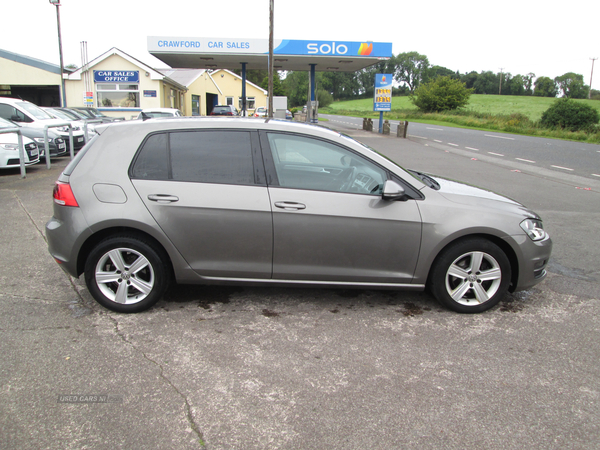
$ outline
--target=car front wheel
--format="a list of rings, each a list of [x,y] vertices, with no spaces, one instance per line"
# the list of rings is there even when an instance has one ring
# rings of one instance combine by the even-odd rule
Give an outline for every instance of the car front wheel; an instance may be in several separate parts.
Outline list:
[[[505,295],[509,287],[511,270],[510,262],[505,253],[497,245],[485,239],[476,238],[460,241],[446,248],[439,256],[432,269],[430,279],[430,289],[438,301],[454,311],[465,313],[475,313],[487,310],[496,305]]]
[[[141,238],[130,236],[114,236],[101,241],[91,252],[87,259],[85,267],[85,276],[86,284],[91,294],[101,305],[116,312],[129,313],[139,312],[148,309],[162,297],[169,283],[169,273],[160,256],[161,252],[155,245]]]

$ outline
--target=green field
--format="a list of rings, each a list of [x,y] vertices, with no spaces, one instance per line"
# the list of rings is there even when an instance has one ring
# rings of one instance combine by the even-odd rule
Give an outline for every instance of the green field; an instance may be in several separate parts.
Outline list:
[[[520,113],[526,116],[531,120],[535,122],[541,119],[542,113],[551,106],[556,99],[547,97],[517,96],[479,95],[473,94],[470,99],[467,110],[479,113],[487,113],[493,115],[508,115]],[[336,102],[328,107],[333,111],[353,110],[373,113],[373,99],[364,99]],[[417,110],[417,109],[406,96],[393,97],[392,104],[392,112],[396,111]],[[579,102],[587,103],[600,111],[600,101],[596,100],[576,100]]]
[[[403,96],[392,97],[392,111],[384,114],[384,118],[394,120],[406,120],[418,122],[445,124],[454,126],[538,136],[583,141],[593,143],[600,143],[600,132],[590,133],[543,129],[538,124],[543,112],[549,108],[556,100],[555,98],[524,96],[471,95],[468,106],[464,110],[457,112],[435,113],[424,113],[419,111],[410,101],[409,97]],[[326,108],[321,108],[320,112],[324,113],[356,116],[361,117],[379,117],[379,113],[373,111],[373,98],[335,102]],[[576,100],[590,105],[600,111],[600,100]]]

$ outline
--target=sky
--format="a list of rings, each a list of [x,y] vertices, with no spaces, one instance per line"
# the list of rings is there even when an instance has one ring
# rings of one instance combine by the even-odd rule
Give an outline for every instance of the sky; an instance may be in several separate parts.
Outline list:
[[[597,22],[600,12],[600,4],[597,0],[545,1],[529,0],[494,2],[467,0],[378,1],[318,0],[274,0],[274,39],[391,42],[393,54],[415,51],[428,57],[429,62],[462,73],[487,71],[555,77],[571,71],[583,75],[585,83],[589,85],[593,58],[600,57],[600,29]],[[89,61],[115,47],[155,68],[164,68],[165,64],[151,56],[147,50],[146,36],[199,37],[269,39],[269,0],[103,0],[99,2],[88,0],[61,0],[60,11],[64,64],[82,65],[81,42],[86,41]],[[0,48],[59,65],[56,7],[47,0],[2,0],[2,26],[0,30]],[[600,59],[595,64],[592,88],[600,90]]]

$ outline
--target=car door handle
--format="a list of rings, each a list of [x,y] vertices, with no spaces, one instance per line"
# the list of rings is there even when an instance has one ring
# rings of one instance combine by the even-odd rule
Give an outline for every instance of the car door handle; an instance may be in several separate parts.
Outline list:
[[[294,202],[285,201],[281,202],[275,202],[275,206],[282,209],[289,211],[298,210],[302,210],[306,208],[305,204]]]
[[[170,203],[179,201],[179,199],[177,196],[162,194],[151,194],[147,196],[149,200],[154,201],[160,203]]]

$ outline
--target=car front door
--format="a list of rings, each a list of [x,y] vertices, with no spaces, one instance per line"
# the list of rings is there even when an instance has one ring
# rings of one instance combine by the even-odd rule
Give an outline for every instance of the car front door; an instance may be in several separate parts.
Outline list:
[[[383,200],[381,194],[384,182],[389,178],[388,172],[377,164],[345,147],[326,141],[310,137],[273,132],[260,134],[269,184],[269,192],[273,216],[273,278],[283,280],[307,280],[349,283],[390,283],[409,284],[412,280],[421,242],[421,219],[415,200],[399,201]]]

